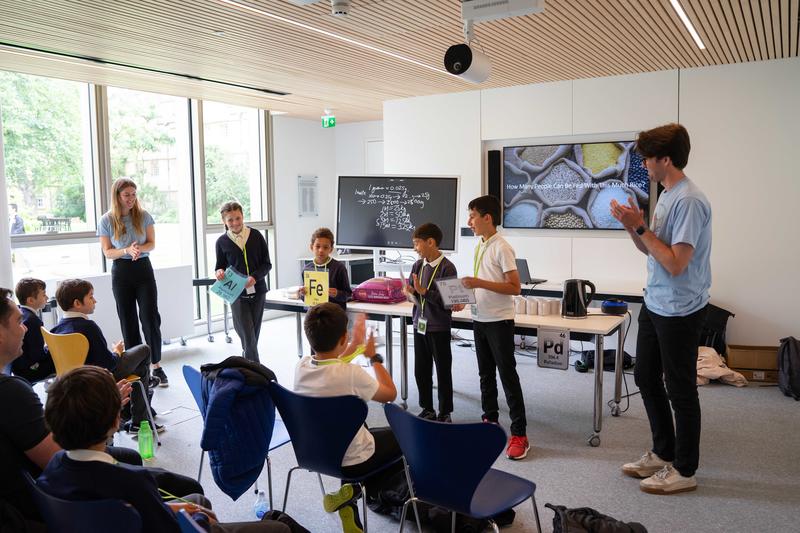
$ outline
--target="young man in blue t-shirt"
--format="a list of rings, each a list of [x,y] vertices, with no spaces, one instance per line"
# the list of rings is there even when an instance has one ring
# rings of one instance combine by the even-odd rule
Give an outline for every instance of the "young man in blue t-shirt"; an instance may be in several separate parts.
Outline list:
[[[665,186],[656,206],[652,226],[648,228],[643,213],[632,200],[626,206],[611,201],[611,213],[625,227],[637,248],[648,256],[647,263],[648,278],[644,301],[639,317],[635,380],[640,389],[652,432],[653,446],[640,460],[623,465],[623,472],[634,477],[641,477],[640,488],[647,493],[668,494],[695,490],[697,485],[694,475],[699,463],[701,416],[696,382],[698,350],[701,329],[705,319],[711,281],[710,260],[711,238],[711,207],[704,194],[683,172],[691,147],[688,132],[680,124],[670,124],[639,133],[635,148],[644,159],[643,163],[651,179]]]

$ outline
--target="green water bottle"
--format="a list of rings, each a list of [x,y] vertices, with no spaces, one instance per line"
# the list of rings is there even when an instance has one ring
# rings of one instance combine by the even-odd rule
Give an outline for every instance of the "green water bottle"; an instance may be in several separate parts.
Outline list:
[[[141,457],[145,460],[150,459],[154,457],[153,440],[153,434],[148,421],[141,421],[138,433],[138,446]]]

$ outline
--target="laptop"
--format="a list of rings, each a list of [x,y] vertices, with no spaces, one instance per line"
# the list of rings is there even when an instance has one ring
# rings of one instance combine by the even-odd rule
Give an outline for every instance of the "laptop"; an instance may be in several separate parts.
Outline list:
[[[531,277],[527,261],[526,259],[521,259],[517,258],[516,261],[517,270],[519,274],[521,284],[538,284],[543,283],[547,281],[546,279],[536,278],[531,278]]]

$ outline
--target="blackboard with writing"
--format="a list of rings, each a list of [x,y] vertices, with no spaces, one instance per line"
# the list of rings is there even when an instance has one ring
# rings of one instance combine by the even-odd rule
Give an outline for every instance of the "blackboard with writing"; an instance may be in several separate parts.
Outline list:
[[[439,226],[443,233],[440,250],[455,251],[458,201],[458,177],[352,176],[339,176],[338,191],[336,243],[337,247],[372,248],[411,248],[414,229],[419,225],[430,222]]]

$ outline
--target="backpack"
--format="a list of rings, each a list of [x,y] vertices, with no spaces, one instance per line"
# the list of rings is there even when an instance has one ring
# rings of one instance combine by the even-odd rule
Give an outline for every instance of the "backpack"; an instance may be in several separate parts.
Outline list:
[[[781,344],[778,353],[778,385],[784,395],[792,397],[796,400],[800,400],[800,341],[792,337],[781,338]]]
[[[735,314],[729,311],[709,303],[706,307],[706,314],[701,331],[700,340],[700,345],[711,347],[719,354],[724,356],[726,353],[726,331],[728,318],[735,317]]]
[[[635,522],[625,523],[587,507],[570,509],[563,506],[546,503],[544,506],[554,511],[555,515],[553,519],[553,533],[647,533],[646,529],[642,524]]]

